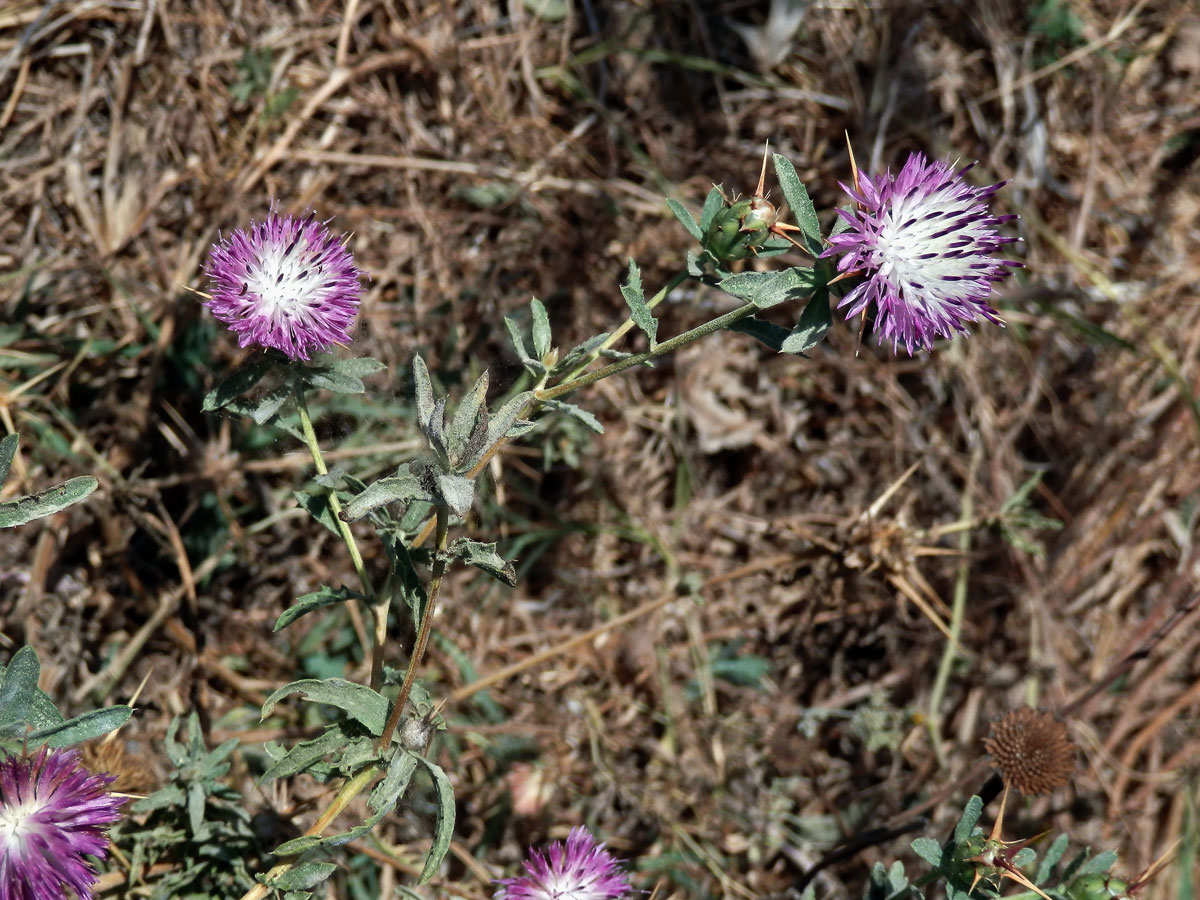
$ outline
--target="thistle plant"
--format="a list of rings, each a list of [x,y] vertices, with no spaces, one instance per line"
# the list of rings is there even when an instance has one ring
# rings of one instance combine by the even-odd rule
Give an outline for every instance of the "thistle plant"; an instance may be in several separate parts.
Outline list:
[[[470,520],[488,462],[503,445],[560,416],[600,432],[600,421],[568,395],[695,342],[729,331],[751,336],[778,353],[807,354],[831,332],[833,304],[873,320],[880,342],[910,353],[933,348],[935,338],[961,335],[973,321],[1001,322],[992,302],[993,289],[1017,264],[998,255],[1013,239],[999,229],[1014,217],[993,215],[988,204],[1000,186],[975,187],[948,165],[913,156],[897,176],[855,173],[847,207],[828,236],[791,161],[777,154],[770,157],[788,213],[765,196],[766,157],[753,196],[730,199],[719,186],[710,191],[697,220],[676,200],[667,203],[696,243],[679,273],[648,295],[637,263],[630,259],[620,292],[630,314],[619,326],[567,348],[556,344],[545,305],[531,299],[528,330],[511,317],[504,322],[525,376],[520,384],[496,391],[486,372],[456,401],[439,395],[423,358],[412,360],[415,420],[425,451],[371,482],[328,468],[308,407],[313,392],[358,393],[383,366],[373,359],[320,353],[338,345],[350,347],[362,276],[347,243],[310,213],[299,219],[277,210],[218,241],[209,255],[206,306],[253,352],[205,397],[204,408],[278,425],[308,447],[316,478],[296,496],[300,505],[344,544],[358,583],[327,585],[300,598],[277,619],[276,630],[346,603],[356,617],[365,609],[372,626],[361,631],[370,674],[362,683],[340,677],[298,679],[273,691],[261,709],[265,718],[293,694],[336,711],[317,735],[290,745],[268,743],[262,780],[308,776],[330,785],[334,793],[308,831],[273,848],[277,861],[242,898],[252,900],[280,890],[288,898],[307,898],[337,867],[328,857],[335,848],[368,833],[396,807],[418,777],[426,780],[434,793],[432,839],[418,882],[436,878],[455,829],[452,782],[430,751],[441,723],[436,698],[419,680],[449,568],[471,566],[509,586],[517,573],[493,543],[473,535]],[[612,855],[584,829],[574,829],[565,842],[533,853],[522,874],[497,881],[497,900],[614,900],[630,891],[629,879]],[[972,800],[951,844],[922,843],[916,848],[955,895],[994,896],[995,881],[984,871],[998,859],[974,827],[983,806]],[[653,311],[687,280],[716,289],[734,300],[727,311],[666,338]],[[386,571],[370,572],[350,523],[366,522],[382,550]],[[895,868],[873,878],[870,896],[921,895]],[[366,794],[366,817],[340,834],[330,828],[356,797]],[[405,613],[412,621],[412,644],[399,648],[388,628],[392,613]],[[618,344],[634,329],[642,334],[643,350],[618,350]],[[1067,880],[1102,869],[1082,862],[1062,874]],[[804,265],[775,264],[793,249],[808,257]],[[152,802],[160,816],[175,802],[164,793]],[[207,767],[205,796],[219,797]],[[1026,858],[1015,852],[1007,862],[1020,867]],[[785,307],[792,325],[778,324]]]

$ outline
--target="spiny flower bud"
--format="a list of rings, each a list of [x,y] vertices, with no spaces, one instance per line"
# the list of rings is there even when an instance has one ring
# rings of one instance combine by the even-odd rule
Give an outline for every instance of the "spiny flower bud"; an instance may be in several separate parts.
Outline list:
[[[1066,726],[1055,718],[1052,712],[1023,707],[1007,714],[992,724],[991,734],[984,741],[985,749],[995,762],[1005,782],[1025,794],[1048,793],[1066,784],[1075,767],[1075,746],[1068,737]]]
[[[778,212],[773,204],[758,195],[733,202],[715,215],[704,237],[703,244],[712,256],[723,262],[743,259],[763,248],[778,220]]]

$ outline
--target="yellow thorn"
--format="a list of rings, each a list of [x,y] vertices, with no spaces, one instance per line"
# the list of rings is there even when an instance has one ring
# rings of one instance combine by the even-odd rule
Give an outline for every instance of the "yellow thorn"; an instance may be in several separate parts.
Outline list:
[[[760,198],[764,197],[765,174],[766,170],[769,151],[769,139],[764,146],[764,156],[760,176],[755,195]]]

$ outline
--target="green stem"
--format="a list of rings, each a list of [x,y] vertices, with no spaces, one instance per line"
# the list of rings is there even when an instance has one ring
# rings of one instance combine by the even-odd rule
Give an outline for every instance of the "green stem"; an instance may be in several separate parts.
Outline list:
[[[376,603],[376,595],[355,538],[348,524],[341,519],[340,515],[342,507],[335,491],[329,490],[327,496],[330,511],[349,554],[372,613],[374,629],[372,652],[372,687],[378,689],[382,681],[383,661],[383,648],[385,640],[388,608],[390,597]],[[319,475],[324,475],[328,473],[307,406],[303,388],[298,378],[292,380],[292,390],[304,440]]]
[[[362,792],[379,773],[379,769],[374,766],[368,766],[343,785],[329,806],[312,826],[305,832],[305,836],[319,836],[348,805],[356,796]],[[288,872],[300,857],[296,856],[286,859],[269,870],[266,877],[267,881],[273,880]],[[244,894],[241,900],[261,900],[267,896],[271,889],[260,883]]]
[[[959,644],[965,613],[969,574],[969,557],[971,541],[970,528],[959,531],[958,541],[961,557],[954,589],[949,627],[951,636],[947,641],[939,665],[929,702],[928,728],[936,757],[940,763],[945,764],[941,743],[941,713],[940,708],[957,654],[956,648]],[[960,509],[960,522],[970,523],[973,517],[973,506],[972,491],[979,457],[977,453],[972,459]]]
[[[631,315],[600,344],[590,352],[576,368],[564,378],[562,383],[569,383],[580,377],[586,368],[604,351],[610,348],[630,330],[634,327],[634,321]],[[686,271],[678,273],[647,302],[647,308],[652,310],[667,297],[669,293],[690,277]]]
[[[436,530],[435,553],[427,599],[403,683],[393,705],[378,745],[382,753],[389,747],[414,683],[417,671],[427,647],[441,585],[447,566],[443,553],[447,547],[449,509],[443,505],[436,508]]]
[[[746,318],[756,311],[754,304],[748,303],[719,317],[657,345],[645,352],[631,356],[585,375],[573,381],[568,381],[547,389],[535,392],[535,399],[542,402],[557,398],[666,354]]]

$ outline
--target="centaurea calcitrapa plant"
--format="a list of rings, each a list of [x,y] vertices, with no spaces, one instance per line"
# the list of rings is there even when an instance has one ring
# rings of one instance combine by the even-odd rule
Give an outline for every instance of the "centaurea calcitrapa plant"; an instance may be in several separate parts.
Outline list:
[[[113,732],[128,720],[132,711],[128,705],[114,705],[65,718],[39,686],[40,666],[35,649],[28,646],[18,649],[0,669],[0,900],[49,900],[67,896],[90,900],[97,877],[95,861],[103,859],[109,850],[108,827],[119,819],[125,799],[109,790],[114,777],[86,769],[73,745]],[[15,527],[55,514],[87,498],[99,485],[93,476],[79,476],[47,489],[0,503],[0,529]],[[17,433],[0,438],[0,486],[8,477],[19,446]]]
[[[279,862],[242,899],[257,900],[273,890],[304,898],[335,870],[329,851],[369,832],[403,798],[419,771],[429,780],[435,797],[432,841],[418,881],[436,877],[454,832],[455,805],[450,780],[428,751],[439,722],[433,699],[417,683],[446,572],[452,566],[472,566],[512,586],[516,570],[491,543],[469,533],[468,521],[487,463],[504,443],[527,435],[544,417],[567,416],[599,432],[601,425],[587,410],[564,399],[582,388],[725,330],[750,335],[779,353],[804,354],[818,344],[832,327],[831,302],[850,306],[851,315],[874,311],[880,340],[910,353],[931,347],[935,336],[962,333],[968,321],[1000,321],[990,302],[993,287],[1016,265],[996,255],[1010,239],[997,230],[1008,218],[991,214],[988,203],[998,186],[975,188],[947,166],[915,156],[898,176],[856,177],[851,200],[830,237],[823,235],[816,211],[791,162],[774,154],[774,171],[797,224],[788,224],[764,194],[766,159],[753,197],[729,200],[718,186],[707,197],[698,221],[677,201],[666,202],[697,244],[679,273],[647,298],[639,268],[631,259],[621,291],[630,315],[619,327],[564,350],[555,345],[546,308],[536,298],[530,302],[531,331],[506,318],[507,331],[528,379],[490,404],[486,371],[453,407],[438,395],[422,357],[413,360],[415,418],[426,452],[371,483],[328,469],[309,414],[310,392],[362,393],[365,377],[383,370],[377,360],[317,352],[352,343],[351,321],[360,299],[360,280],[347,243],[310,215],[298,219],[277,211],[218,242],[209,254],[207,306],[255,353],[207,395],[204,407],[276,423],[305,443],[316,469],[315,485],[296,495],[304,509],[344,542],[359,583],[327,586],[297,599],[276,621],[277,630],[339,604],[365,605],[372,627],[362,653],[371,660],[367,684],[336,677],[293,681],[270,694],[262,709],[264,718],[293,693],[338,711],[319,736],[287,747],[270,743],[264,781],[306,774],[336,785],[336,794],[308,832],[275,848]],[[577,832],[562,846],[532,861],[525,875],[500,882],[499,897],[597,897],[625,889],[625,877],[586,832]],[[739,301],[729,311],[663,340],[653,309],[688,279],[713,287]],[[383,574],[369,572],[349,522],[369,521],[389,566]],[[341,834],[325,833],[354,797],[368,791],[366,819]],[[415,637],[410,647],[395,648],[387,624],[393,607],[412,617]],[[594,876],[592,894],[564,893],[556,878]],[[798,309],[790,329],[759,316],[763,311],[788,304]],[[616,351],[617,342],[636,327],[647,345],[636,354]],[[771,268],[769,262],[798,247],[812,263]],[[734,271],[753,258],[763,270]],[[404,659],[402,677],[386,663]]]

